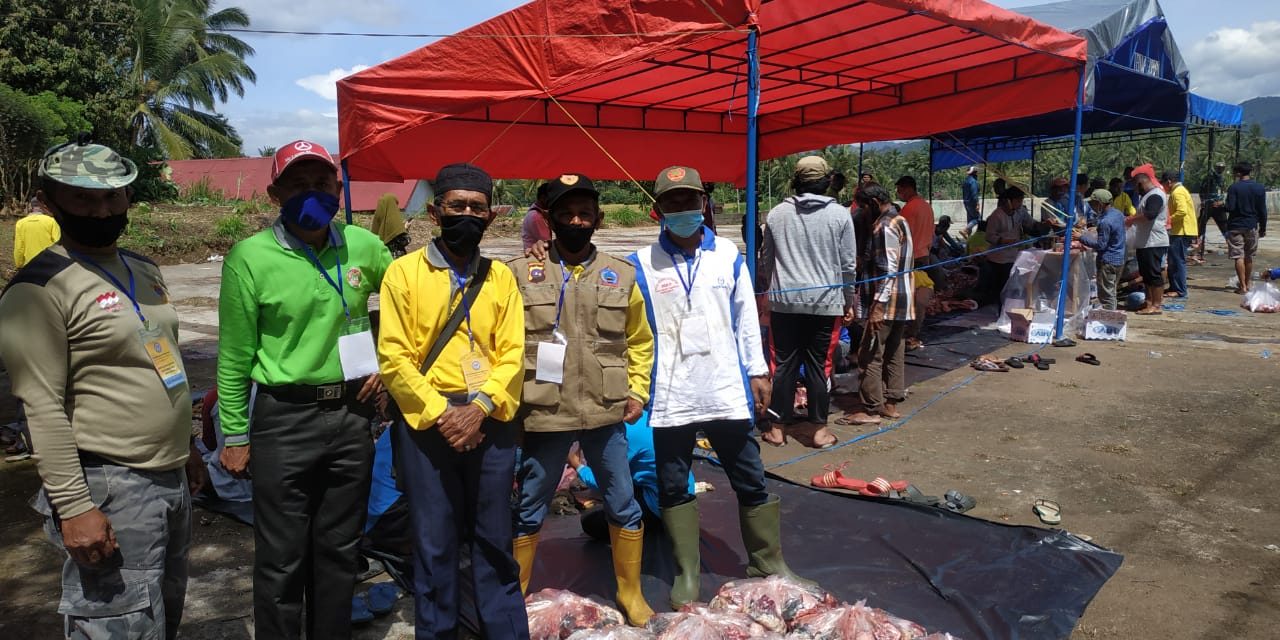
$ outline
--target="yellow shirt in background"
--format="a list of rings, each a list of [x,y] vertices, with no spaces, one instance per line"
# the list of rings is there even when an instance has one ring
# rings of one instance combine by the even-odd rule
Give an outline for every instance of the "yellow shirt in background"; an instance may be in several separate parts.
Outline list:
[[[1122,191],[1119,195],[1114,198],[1112,206],[1118,210],[1127,217],[1136,214],[1136,209],[1128,194]]]
[[[58,242],[61,236],[60,227],[55,219],[48,215],[40,213],[32,213],[17,221],[14,232],[14,260],[16,268],[21,268],[47,248]]]
[[[434,425],[450,404],[446,396],[467,394],[467,387],[462,370],[462,360],[472,349],[471,340],[488,361],[491,371],[472,403],[500,422],[513,420],[520,401],[524,374],[525,329],[523,303],[516,280],[507,265],[494,261],[467,319],[463,321],[425,376],[419,368],[461,297],[454,273],[435,243],[430,244],[393,262],[383,277],[380,298],[379,363],[384,382],[411,428],[426,429]],[[474,265],[468,269],[467,286],[474,272]]]
[[[1193,237],[1198,236],[1198,227],[1197,214],[1192,197],[1188,189],[1180,183],[1176,183],[1171,191],[1169,205],[1170,235],[1177,236],[1188,236]]]

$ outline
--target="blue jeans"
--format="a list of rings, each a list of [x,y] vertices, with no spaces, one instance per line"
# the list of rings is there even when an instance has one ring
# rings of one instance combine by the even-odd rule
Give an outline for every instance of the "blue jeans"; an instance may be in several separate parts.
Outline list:
[[[1190,246],[1198,239],[1194,236],[1187,236],[1171,235],[1168,256],[1169,291],[1184,297],[1187,295],[1187,257]]]
[[[752,507],[764,504],[770,497],[766,489],[763,464],[761,459],[759,441],[751,434],[752,424],[746,420],[718,420],[679,427],[664,427],[654,428],[655,455],[658,474],[660,506],[665,509],[686,503],[696,498],[690,491],[688,479],[697,432],[703,431],[715,451],[741,506]]]
[[[578,440],[585,461],[594,473],[604,498],[605,511],[610,523],[625,529],[640,529],[643,513],[635,497],[628,457],[628,446],[624,424],[618,423],[594,429],[558,432],[526,432],[517,475],[519,486],[519,505],[515,514],[514,535],[521,536],[537,533],[541,528],[557,486],[561,479],[567,456],[573,442]]]

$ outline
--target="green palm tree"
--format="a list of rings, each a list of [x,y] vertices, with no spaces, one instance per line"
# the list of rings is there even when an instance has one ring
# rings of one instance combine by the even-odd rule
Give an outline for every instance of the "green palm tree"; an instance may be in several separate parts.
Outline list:
[[[216,113],[216,108],[232,95],[243,96],[245,84],[256,82],[256,75],[245,61],[255,50],[238,38],[219,31],[229,28],[244,28],[251,24],[248,15],[238,7],[213,11],[212,0],[132,0],[137,14],[132,34],[131,56],[124,74],[136,94],[137,103],[130,120],[135,145],[157,147],[167,159],[240,155],[241,139],[225,117]]]

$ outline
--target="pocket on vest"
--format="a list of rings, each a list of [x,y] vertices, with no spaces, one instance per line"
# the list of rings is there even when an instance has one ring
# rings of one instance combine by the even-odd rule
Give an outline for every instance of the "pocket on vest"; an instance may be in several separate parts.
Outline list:
[[[627,309],[629,305],[629,292],[624,292],[614,289],[601,289],[598,296],[597,325],[600,336],[606,338],[625,338],[627,315]]]
[[[597,359],[602,369],[602,398],[606,401],[618,401],[626,399],[629,395],[629,391],[627,367],[627,362],[625,358],[609,354],[597,354]]]
[[[536,381],[537,349],[535,345],[533,348],[526,348],[525,357],[525,375],[522,393],[522,404],[541,406],[554,406],[559,404],[561,392],[560,385],[546,382]]]
[[[555,323],[559,293],[558,288],[548,287],[529,287],[523,293],[523,297],[526,314],[526,332],[535,333],[550,333]]]

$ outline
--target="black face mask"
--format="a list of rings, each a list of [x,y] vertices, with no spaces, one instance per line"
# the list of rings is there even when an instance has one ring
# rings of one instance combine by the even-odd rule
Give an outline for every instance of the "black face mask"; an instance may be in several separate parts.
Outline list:
[[[591,227],[582,228],[563,224],[556,221],[553,226],[555,238],[565,250],[571,253],[579,253],[589,244],[594,233],[595,229]]]
[[[84,246],[94,248],[101,248],[110,246],[115,243],[128,225],[128,213],[103,217],[98,217],[74,215],[61,211],[58,220],[63,235]]]
[[[456,255],[463,257],[469,256],[477,249],[487,225],[487,221],[483,218],[467,215],[453,215],[440,217],[441,233],[441,239],[447,249]]]

